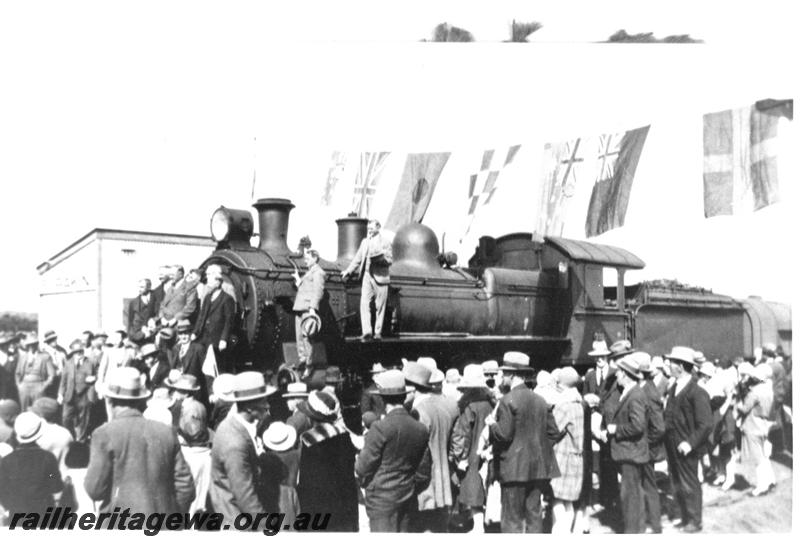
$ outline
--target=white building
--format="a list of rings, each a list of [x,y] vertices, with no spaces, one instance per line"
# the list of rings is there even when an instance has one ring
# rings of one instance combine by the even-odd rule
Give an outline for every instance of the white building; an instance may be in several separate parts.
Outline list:
[[[209,237],[96,228],[59,252],[37,267],[40,277],[39,332],[54,330],[60,335],[59,343],[64,346],[86,329],[109,331],[124,327],[125,301],[138,295],[137,284],[140,278],[150,278],[156,287],[158,267],[164,265],[183,265],[186,271],[198,266],[213,251],[215,244]]]

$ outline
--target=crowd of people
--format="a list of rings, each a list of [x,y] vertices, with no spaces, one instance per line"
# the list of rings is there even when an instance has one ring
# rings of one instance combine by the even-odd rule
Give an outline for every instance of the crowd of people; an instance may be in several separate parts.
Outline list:
[[[222,288],[222,270],[209,265],[204,286],[185,278],[181,267],[166,268],[160,286],[153,290],[145,278],[127,309],[127,327],[109,334],[87,331],[63,350],[55,333],[0,338],[0,515],[6,522],[17,513],[44,513],[49,506],[68,506],[78,513],[110,511],[216,513],[229,525],[241,514],[285,513],[289,522],[303,513],[327,515],[326,531],[417,532],[472,531],[589,533],[589,516],[605,509],[626,533],[661,532],[665,521],[687,533],[703,530],[702,482],[728,491],[739,477],[752,485],[751,495],[767,495],[777,482],[770,459],[777,430],[789,424],[791,359],[774,346],[764,346],[756,358],[711,363],[693,348],[677,346],[665,355],[648,355],[621,339],[610,346],[599,338],[588,355],[597,363],[582,376],[571,365],[544,372],[523,352],[506,352],[500,361],[477,362],[442,371],[432,357],[374,364],[353,408],[345,406],[353,387],[337,366],[326,366],[313,382],[302,365],[282,364],[275,374],[231,369],[225,357],[232,332],[233,300]],[[318,307],[320,289],[301,287],[303,318]],[[309,277],[318,258],[309,253]]]

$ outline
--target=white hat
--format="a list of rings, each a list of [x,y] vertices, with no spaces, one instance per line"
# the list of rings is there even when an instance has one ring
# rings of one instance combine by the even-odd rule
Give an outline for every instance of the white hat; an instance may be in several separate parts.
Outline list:
[[[44,420],[35,413],[26,411],[18,415],[14,423],[14,430],[18,443],[22,444],[26,444],[34,442],[42,436]]]
[[[592,350],[587,353],[588,356],[607,356],[611,354],[611,352],[608,348],[607,344],[605,340],[599,340],[593,342],[592,346]]]
[[[468,364],[463,371],[463,376],[460,382],[457,386],[459,390],[467,388],[475,388],[486,387],[486,378],[484,375],[483,366],[476,364]]]
[[[297,437],[297,432],[295,428],[280,421],[272,422],[262,435],[262,439],[266,447],[272,451],[281,452],[292,448],[295,444]]]
[[[112,399],[131,400],[140,400],[149,398],[152,393],[146,388],[144,379],[137,369],[130,367],[113,368],[109,374],[110,378],[104,390],[105,396]]]

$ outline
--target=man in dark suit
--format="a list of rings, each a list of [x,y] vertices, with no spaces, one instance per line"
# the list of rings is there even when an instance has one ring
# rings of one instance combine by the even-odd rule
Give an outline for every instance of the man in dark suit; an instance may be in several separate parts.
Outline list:
[[[510,390],[499,402],[495,418],[492,414],[485,420],[489,428],[489,438],[495,449],[495,457],[499,458],[499,479],[501,486],[501,530],[505,533],[542,533],[541,495],[550,478],[559,477],[560,473],[553,451],[553,445],[560,437],[553,414],[544,398],[527,388],[524,381],[533,374],[528,355],[517,352],[506,352],[501,368],[503,384]]]
[[[203,365],[205,361],[207,350],[203,344],[191,340],[192,327],[187,318],[179,321],[176,328],[178,341],[173,349],[174,369],[179,370],[181,374],[191,375],[195,377],[201,390],[196,399],[208,406],[208,394],[211,390],[211,386],[213,382],[213,376],[206,376],[203,370]],[[218,371],[223,374],[223,369]]]
[[[308,335],[302,326],[303,320],[307,315],[317,315],[324,295],[325,272],[319,265],[319,253],[314,250],[307,250],[305,256],[307,270],[302,278],[296,270],[294,276],[297,287],[297,293],[294,304],[296,343],[299,363],[300,367],[306,366],[310,367],[313,363],[313,347]]]
[[[138,296],[129,302],[126,317],[126,326],[128,336],[135,341],[142,342],[151,338],[153,334],[152,324],[151,320],[156,318],[158,311],[158,304],[151,291],[151,280],[146,278],[139,280],[138,287],[139,292]]]
[[[356,254],[348,267],[342,273],[342,280],[346,283],[347,278],[357,271],[362,280],[362,288],[360,304],[360,313],[363,339],[381,339],[389,285],[390,281],[389,268],[392,262],[392,253],[391,242],[380,234],[381,225],[378,220],[373,219],[368,223],[367,237],[362,240]],[[375,314],[374,335],[371,320],[370,304],[374,300]]]
[[[669,361],[671,376],[675,378],[675,383],[668,391],[664,415],[665,431],[665,444],[669,469],[677,502],[682,516],[680,525],[684,532],[699,532],[702,528],[702,490],[698,475],[698,462],[703,454],[703,450],[713,426],[712,415],[709,396],[698,384],[691,372],[695,366],[693,349],[677,346],[665,358]]]
[[[649,453],[649,462],[643,466],[643,479],[642,483],[644,494],[645,516],[645,523],[649,525],[654,533],[658,534],[662,532],[660,495],[657,485],[655,473],[655,463],[664,461],[666,457],[664,442],[663,399],[653,379],[655,369],[648,354],[641,352],[636,352],[631,355],[638,363],[643,376],[640,386],[644,393],[647,404],[647,430]]]
[[[207,290],[202,302],[199,315],[191,339],[199,341],[205,348],[212,347],[215,352],[217,363],[221,373],[230,373],[225,357],[231,337],[235,308],[235,303],[232,297],[222,289],[222,269],[216,265],[210,265],[207,269]]]
[[[187,511],[196,494],[191,472],[183,457],[178,439],[171,427],[143,417],[145,403],[150,394],[137,370],[127,367],[112,370],[104,393],[110,402],[113,419],[96,430],[91,438],[91,452],[84,485],[90,498],[101,503],[100,512],[112,512],[116,508],[149,514]]]
[[[621,479],[619,504],[622,510],[625,533],[644,533],[644,498],[642,484],[642,468],[649,460],[649,454],[646,430],[646,410],[647,404],[644,393],[638,384],[642,377],[637,359],[633,353],[620,359],[617,363],[617,383],[622,389],[619,404],[614,413],[612,420],[607,426],[612,460],[616,463]]]
[[[152,291],[152,296],[155,301],[156,309],[156,316],[169,286],[171,274],[171,266],[164,265],[159,267],[157,276],[159,283]]]
[[[385,404],[382,397],[375,393],[377,386],[374,381],[374,377],[378,374],[387,371],[381,363],[374,363],[371,369],[371,375],[372,379],[369,385],[362,391],[360,403],[361,413],[363,415],[368,412],[372,412],[379,416],[385,415]]]
[[[366,435],[364,447],[356,460],[355,472],[360,484],[365,490],[365,501],[371,532],[408,532],[410,517],[417,508],[417,495],[428,486],[431,476],[431,458],[428,446],[428,432],[425,426],[411,417],[403,405],[405,398],[412,388],[406,387],[404,374],[398,370],[390,370],[379,374],[375,378],[379,393],[384,399],[386,406],[386,416],[372,425]]]
[[[258,513],[265,512],[264,506],[259,497],[256,486],[259,481],[259,461],[256,446],[261,441],[256,432],[257,425],[268,413],[267,397],[276,391],[275,387],[266,385],[263,377],[259,372],[242,372],[234,377],[232,392],[224,400],[235,404],[217,428],[213,443],[211,457],[211,484],[209,490],[210,499],[214,510],[223,514],[224,524],[232,525],[239,514],[248,513],[253,517]]]
[[[84,353],[83,343],[79,340],[75,340],[71,344],[59,387],[58,401],[62,406],[62,425],[71,432],[76,441],[81,442],[88,440],[91,404],[96,401],[96,394],[93,390],[99,364],[99,359],[87,357]]]

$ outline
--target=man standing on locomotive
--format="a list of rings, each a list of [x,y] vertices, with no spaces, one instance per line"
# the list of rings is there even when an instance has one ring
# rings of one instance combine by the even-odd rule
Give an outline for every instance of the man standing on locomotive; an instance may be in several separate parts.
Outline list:
[[[307,270],[305,274],[301,277],[299,273],[295,271],[294,276],[298,291],[294,303],[296,343],[299,362],[300,367],[306,366],[310,367],[313,363],[313,347],[309,338],[309,329],[302,327],[305,321],[316,321],[318,330],[320,326],[318,311],[324,294],[325,272],[319,265],[319,253],[315,250],[308,250],[305,255]]]
[[[342,274],[343,283],[357,270],[362,279],[362,287],[360,309],[362,332],[362,339],[381,339],[384,317],[388,295],[388,289],[390,281],[389,268],[392,262],[392,254],[391,243],[380,234],[381,223],[373,218],[368,225],[367,237],[362,240],[358,250],[351,263]],[[370,303],[374,299],[376,311],[375,315],[374,334],[371,322]]]

